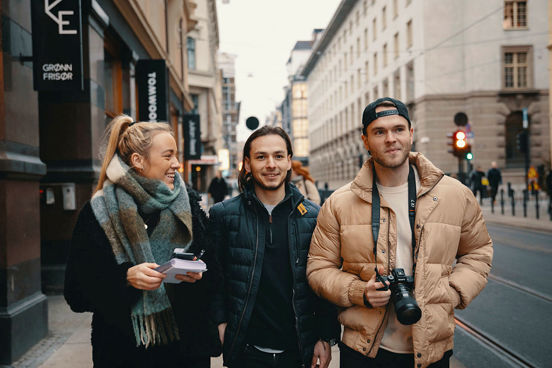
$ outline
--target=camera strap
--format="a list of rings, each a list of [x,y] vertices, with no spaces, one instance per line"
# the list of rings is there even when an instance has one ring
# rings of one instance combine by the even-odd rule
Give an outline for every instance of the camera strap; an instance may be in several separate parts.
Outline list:
[[[373,176],[372,199],[372,230],[374,246],[373,250],[376,262],[377,264],[377,243],[379,234],[380,222],[380,198],[379,191],[376,184],[377,178],[375,167],[375,162],[373,165]],[[415,247],[416,247],[414,231],[416,196],[416,185],[414,171],[411,165],[409,165],[408,184],[408,206],[409,220],[411,231],[411,235],[413,255],[415,254]],[[377,273],[377,265],[376,267],[376,275]],[[415,268],[415,261],[414,266]]]

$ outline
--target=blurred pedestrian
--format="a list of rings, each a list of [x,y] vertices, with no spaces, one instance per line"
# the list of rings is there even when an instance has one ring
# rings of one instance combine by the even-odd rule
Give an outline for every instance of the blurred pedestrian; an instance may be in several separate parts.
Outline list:
[[[491,266],[493,248],[479,205],[470,190],[435,167],[423,154],[411,151],[413,131],[406,106],[400,101],[388,97],[376,100],[365,108],[362,118],[362,140],[371,157],[362,167],[354,180],[334,192],[322,206],[313,235],[307,263],[307,278],[314,291],[339,307],[339,319],[344,326],[340,355],[340,367],[345,368],[370,367],[448,367],[454,341],[454,308],[465,308],[485,286]]]
[[[496,161],[492,161],[491,166],[487,173],[487,178],[489,182],[490,188],[490,194],[492,202],[493,203],[495,203],[499,185],[502,184],[502,180],[501,173],[500,169],[498,169]]]
[[[205,262],[209,264],[211,251],[205,237],[206,216],[199,206],[200,195],[187,188],[178,172],[177,146],[169,125],[163,123],[133,122],[130,117],[123,115],[115,118],[106,130],[108,142],[95,194],[81,209],[73,234],[65,279],[65,297],[73,312],[93,312],[91,338],[94,367],[210,367],[210,356],[220,355],[220,343],[217,338],[216,326],[209,320],[206,311],[213,281],[199,273],[189,273],[177,276],[181,284],[163,284],[164,275],[154,269],[169,260],[175,247],[187,248],[191,253],[206,249]]]
[[[211,208],[209,233],[212,234],[221,268],[210,268],[209,272],[219,272],[224,276],[218,291],[213,297],[213,307],[224,351],[224,364],[229,367],[262,367],[285,368],[314,367],[327,368],[331,358],[330,345],[336,342],[340,331],[335,307],[314,295],[307,282],[305,268],[309,246],[319,207],[304,198],[295,186],[290,185],[292,148],[289,136],[280,127],[264,126],[251,134],[245,143],[243,150],[243,163],[239,176],[241,194]]]
[[[293,159],[292,164],[292,172],[291,181],[306,198],[316,204],[320,206],[320,195],[317,188],[314,183],[314,180],[311,176],[308,169],[305,167],[303,167],[301,162]]]
[[[484,185],[484,181],[486,181],[485,173],[481,166],[477,166],[470,175],[470,183],[473,194],[477,199],[477,195],[479,192],[480,199],[480,203],[481,203],[486,194],[486,185]]]
[[[218,170],[215,177],[212,180],[209,186],[208,191],[208,195],[210,195],[215,203],[221,202],[224,200],[225,196],[229,194],[228,185],[224,178],[222,176],[222,171]]]

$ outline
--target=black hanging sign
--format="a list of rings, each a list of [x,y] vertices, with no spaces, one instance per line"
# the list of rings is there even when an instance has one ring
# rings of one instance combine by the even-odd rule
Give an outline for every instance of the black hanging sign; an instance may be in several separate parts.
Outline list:
[[[201,159],[201,138],[200,119],[200,115],[196,114],[184,114],[183,118],[184,140],[184,160],[197,159]]]
[[[168,75],[165,60],[139,60],[136,65],[136,81],[138,93],[138,115],[139,121],[160,122],[169,122],[169,90]]]
[[[82,21],[81,0],[37,0],[31,2],[33,53],[33,63],[34,89],[40,91],[55,91],[84,90],[82,54]]]

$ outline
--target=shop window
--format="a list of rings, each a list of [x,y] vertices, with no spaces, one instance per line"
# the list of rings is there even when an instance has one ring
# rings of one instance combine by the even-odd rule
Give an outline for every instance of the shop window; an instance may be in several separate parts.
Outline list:
[[[104,76],[103,85],[105,97],[105,105],[104,105],[106,117],[109,120],[122,113],[130,114],[130,105],[131,87],[130,78],[129,52],[122,42],[110,33],[106,33],[104,40]]]

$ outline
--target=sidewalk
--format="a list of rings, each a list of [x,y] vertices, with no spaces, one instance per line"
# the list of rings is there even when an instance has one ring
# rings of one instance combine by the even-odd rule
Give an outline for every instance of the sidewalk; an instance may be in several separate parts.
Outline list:
[[[73,313],[65,302],[62,295],[48,296],[49,318],[49,332],[48,336],[32,348],[20,359],[11,366],[15,368],[85,368],[92,367],[90,337],[91,313]],[[487,223],[511,227],[515,227],[552,233],[552,224],[546,212],[546,206],[541,206],[539,220],[536,219],[533,201],[528,208],[528,218],[523,218],[523,207],[516,202],[516,216],[511,216],[511,209],[510,205],[505,205],[505,214],[501,215],[501,209],[499,205],[495,206],[494,215],[491,211],[490,203],[487,199],[482,206],[483,215]],[[329,367],[334,368],[339,367],[339,350],[335,346],[332,350],[332,361]],[[222,358],[212,358],[212,368],[222,368]],[[453,357],[451,361],[451,368],[466,368]]]

